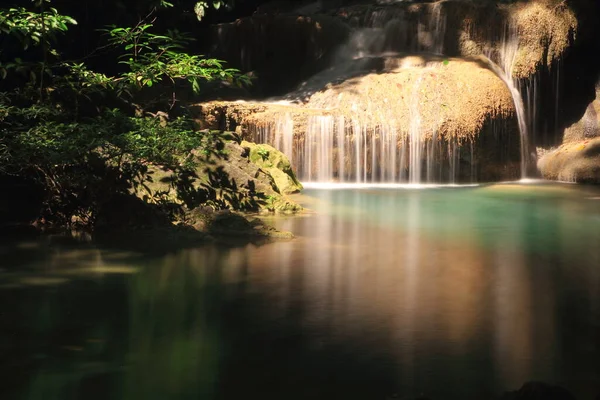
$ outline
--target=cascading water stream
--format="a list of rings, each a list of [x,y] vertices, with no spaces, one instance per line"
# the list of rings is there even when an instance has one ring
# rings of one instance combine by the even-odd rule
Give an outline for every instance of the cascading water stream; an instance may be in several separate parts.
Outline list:
[[[513,22],[510,22],[506,25],[505,30],[499,50],[499,60],[501,67],[493,61],[489,53],[486,56],[492,69],[504,82],[510,91],[513,99],[519,128],[520,138],[520,145],[521,159],[520,163],[521,179],[527,178],[527,170],[530,162],[529,157],[529,125],[522,95],[517,80],[513,78],[513,70],[517,53],[519,49],[519,38],[517,28]]]
[[[275,125],[275,132],[280,134],[273,135],[276,137],[273,142],[275,147],[281,150],[285,154],[286,154],[292,164],[294,162],[293,155],[294,129],[293,121],[290,114],[286,112],[286,114],[277,119]]]
[[[446,132],[437,130],[446,123],[429,108],[427,123],[423,122],[424,102],[441,104],[439,95],[423,97],[421,87],[424,74],[430,75],[432,64],[422,60],[421,64],[398,67],[409,69],[413,80],[403,84],[406,91],[403,100],[407,111],[397,120],[388,113],[373,109],[370,101],[359,105],[361,112],[336,113],[336,105],[325,103],[310,106],[311,114],[305,119],[295,119],[289,113],[280,115],[274,121],[255,129],[254,141],[272,144],[288,156],[300,179],[306,182],[378,183],[435,183],[476,182],[478,178],[477,160],[479,148],[471,141],[450,136]],[[332,67],[314,76],[299,88],[296,99],[292,93],[286,99],[304,101],[328,85],[346,81],[370,71],[387,57],[391,60],[395,57],[404,62],[398,51],[418,55],[426,54],[423,60],[432,59],[431,55],[443,55],[446,49],[447,17],[445,2],[441,1],[424,5],[417,17],[402,9],[386,8],[376,9],[365,17],[364,25],[355,29],[347,43],[341,47]],[[516,24],[511,21],[505,25],[504,35],[484,54],[488,59],[490,68],[505,84],[513,100],[520,138],[520,176],[525,179],[531,161],[529,135],[538,116],[536,104],[539,100],[538,82],[534,80],[521,86],[519,81],[512,78],[519,45],[519,38]],[[493,141],[512,129],[506,123],[494,123],[492,115],[489,128]],[[516,155],[503,150],[505,160],[516,162]],[[428,83],[430,92],[440,84]],[[398,103],[401,99],[390,99],[390,104]],[[529,104],[524,104],[524,94]],[[513,144],[517,140],[507,139]]]
[[[411,96],[410,114],[409,143],[409,183],[415,184],[421,182],[421,170],[422,156],[421,152],[422,148],[421,127],[421,114],[419,108],[420,99],[418,93],[423,77],[423,70],[415,82]]]

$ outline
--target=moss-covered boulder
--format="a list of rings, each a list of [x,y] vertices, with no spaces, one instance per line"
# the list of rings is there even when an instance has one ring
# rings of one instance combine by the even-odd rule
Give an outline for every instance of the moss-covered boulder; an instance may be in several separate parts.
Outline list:
[[[284,156],[271,148],[272,160],[271,167],[262,167],[265,162],[256,163],[251,160],[250,148],[253,144],[245,142],[243,146],[234,141],[226,141],[218,154],[210,155],[198,153],[194,155],[196,166],[192,174],[188,170],[179,171],[157,166],[149,166],[148,177],[144,183],[134,189],[138,196],[150,202],[183,206],[189,209],[202,205],[218,209],[229,209],[241,211],[260,212],[293,213],[300,211],[301,207],[283,195],[294,192],[293,185],[299,185]],[[290,182],[283,178],[280,174],[284,174]]]
[[[287,156],[273,147],[267,144],[256,144],[246,141],[242,141],[241,146],[249,149],[249,157],[250,161],[269,173],[273,180],[277,191],[281,194],[288,194],[297,193],[301,191],[303,187],[294,174],[291,164]]]

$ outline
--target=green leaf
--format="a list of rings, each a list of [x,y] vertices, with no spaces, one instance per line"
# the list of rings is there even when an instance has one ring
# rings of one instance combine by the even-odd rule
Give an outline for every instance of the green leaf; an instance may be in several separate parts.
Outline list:
[[[205,10],[207,7],[207,6],[206,2],[202,1],[198,2],[197,2],[194,7],[194,11],[197,17],[198,21],[201,21],[205,15]]]
[[[449,64],[449,60],[448,59],[444,59],[443,61],[443,65],[447,66]]]

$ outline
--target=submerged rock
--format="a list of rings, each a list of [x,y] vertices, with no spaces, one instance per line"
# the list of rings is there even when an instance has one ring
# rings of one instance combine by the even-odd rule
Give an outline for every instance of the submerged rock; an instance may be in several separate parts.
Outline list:
[[[576,400],[575,396],[566,389],[560,386],[556,386],[541,382],[527,382],[517,391],[507,392],[502,396],[500,400]]]
[[[189,211],[186,215],[187,223],[192,226],[197,230],[212,235],[238,236],[247,237],[264,237],[282,239],[288,239],[293,238],[293,234],[289,232],[277,230],[271,226],[267,225],[258,218],[248,219],[244,215],[227,210],[215,211],[206,207],[200,207]]]

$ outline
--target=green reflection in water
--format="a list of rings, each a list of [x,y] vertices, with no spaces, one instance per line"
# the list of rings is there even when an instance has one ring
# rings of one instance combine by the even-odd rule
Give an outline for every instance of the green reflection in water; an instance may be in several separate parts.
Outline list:
[[[27,384],[27,393],[15,392],[17,398],[62,400],[79,398],[118,399],[213,398],[220,352],[218,312],[210,312],[205,305],[210,301],[213,307],[218,307],[218,299],[211,287],[209,273],[219,268],[218,260],[212,259],[210,268],[204,268],[206,251],[192,251],[168,256],[159,261],[140,262],[138,274],[117,276],[109,274],[92,279],[79,277],[60,287],[42,289],[35,287],[18,290],[18,300],[26,304],[17,312],[26,318],[21,327],[27,337],[16,340],[23,346],[35,346],[36,352],[30,347],[22,350],[32,359],[16,361],[17,367],[37,370]],[[75,302],[69,305],[65,300],[70,297]]]

